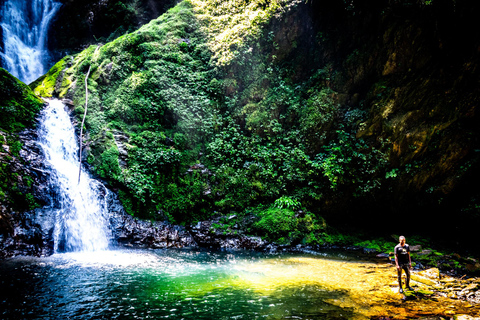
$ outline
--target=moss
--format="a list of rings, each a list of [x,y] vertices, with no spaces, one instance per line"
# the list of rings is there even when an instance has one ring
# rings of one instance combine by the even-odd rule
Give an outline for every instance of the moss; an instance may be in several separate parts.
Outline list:
[[[4,147],[0,149],[0,202],[7,208],[7,212],[14,211],[21,211],[33,210],[39,206],[33,194],[33,178],[29,176],[26,172],[22,171],[22,161],[18,158],[20,149],[22,144],[15,133],[7,133],[0,131],[0,145]],[[0,233],[3,232],[1,224],[0,226]]]
[[[383,239],[371,239],[373,240],[368,240],[359,242],[355,242],[354,245],[366,248],[373,249],[380,253],[388,253],[393,252],[393,250],[396,245],[394,242]]]
[[[58,62],[44,75],[31,84],[30,87],[33,88],[35,94],[39,96],[46,97],[52,97],[57,88],[57,84],[59,80],[62,81],[61,76],[67,63],[71,58],[67,56]]]
[[[2,93],[0,97],[0,129],[9,132],[16,132],[33,125],[37,114],[42,108],[44,104],[42,100],[35,95],[29,87],[14,77],[4,69],[0,68],[0,91]]]

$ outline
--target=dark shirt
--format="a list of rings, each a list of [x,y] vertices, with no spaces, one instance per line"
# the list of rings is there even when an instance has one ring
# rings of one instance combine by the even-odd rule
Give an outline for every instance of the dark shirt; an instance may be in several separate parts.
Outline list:
[[[400,265],[408,264],[410,263],[409,259],[409,255],[410,249],[408,244],[406,244],[403,246],[402,247],[399,243],[395,248],[394,250],[397,257],[398,263]]]

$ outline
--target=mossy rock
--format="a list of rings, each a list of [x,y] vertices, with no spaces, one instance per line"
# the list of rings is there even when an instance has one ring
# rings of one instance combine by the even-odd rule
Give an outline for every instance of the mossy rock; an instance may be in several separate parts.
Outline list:
[[[21,130],[34,124],[35,118],[37,114],[44,106],[44,102],[34,94],[32,90],[25,84],[16,78],[4,69],[0,68],[0,115],[0,129],[10,132],[16,132]]]
[[[67,63],[71,58],[67,56],[58,62],[44,75],[39,78],[29,86],[34,90],[34,93],[40,96],[45,97],[52,97],[57,89],[62,83],[63,73]]]
[[[404,290],[403,295],[404,293],[404,298],[407,300],[412,300],[418,298],[430,297],[431,296],[435,293],[433,292],[428,290],[422,289],[418,289],[414,290]]]

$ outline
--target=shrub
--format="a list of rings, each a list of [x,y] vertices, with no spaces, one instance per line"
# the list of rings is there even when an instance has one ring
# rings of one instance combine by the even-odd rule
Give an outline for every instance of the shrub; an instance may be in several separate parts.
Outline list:
[[[268,208],[269,209],[263,210],[258,213],[259,219],[254,225],[257,230],[261,231],[261,233],[266,235],[269,240],[275,241],[286,242],[290,232],[295,231],[297,223],[297,219],[295,217],[295,213],[290,209]]]

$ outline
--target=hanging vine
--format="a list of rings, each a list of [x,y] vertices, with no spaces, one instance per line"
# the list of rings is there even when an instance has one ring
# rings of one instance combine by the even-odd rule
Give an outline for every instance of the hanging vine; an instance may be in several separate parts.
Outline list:
[[[79,172],[78,183],[80,183],[81,173],[82,149],[83,145],[83,143],[82,145],[83,129],[85,120],[87,112],[88,104],[88,80],[91,69],[91,63],[85,77],[85,108],[80,130],[79,141]],[[99,45],[95,50],[94,54],[97,52],[100,47]]]

